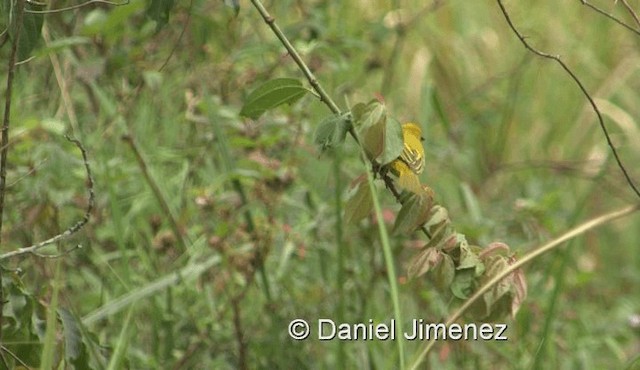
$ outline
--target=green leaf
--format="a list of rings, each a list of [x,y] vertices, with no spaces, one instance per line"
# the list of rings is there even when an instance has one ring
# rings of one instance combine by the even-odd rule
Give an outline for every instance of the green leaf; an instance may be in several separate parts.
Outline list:
[[[458,270],[455,272],[455,276],[451,284],[451,292],[458,298],[463,299],[467,299],[474,290],[475,282],[475,274],[474,269],[465,269],[463,270]]]
[[[430,213],[430,217],[426,225],[429,231],[433,235],[440,229],[442,225],[449,222],[448,212],[447,209],[439,205],[436,205],[431,208]]]
[[[457,244],[460,250],[460,254],[459,263],[457,269],[474,269],[475,273],[475,276],[480,276],[485,271],[485,267],[477,254],[472,251],[467,242],[465,237],[461,234],[457,234],[458,240]]]
[[[434,273],[434,283],[440,291],[446,291],[451,285],[454,279],[455,275],[455,268],[454,263],[452,259],[449,255],[443,253],[443,260],[441,264],[435,268]]]
[[[430,196],[425,192],[420,194],[413,193],[403,204],[395,220],[393,232],[397,235],[403,235],[411,233],[424,224],[429,219],[432,200]]]
[[[386,109],[383,104],[376,100],[372,100],[366,104],[361,103],[356,104],[352,109],[354,125],[358,130],[365,129],[377,125],[382,121],[386,120]]]
[[[87,351],[82,339],[82,335],[80,326],[81,324],[71,312],[63,308],[58,308],[58,314],[62,322],[64,339],[65,344],[64,348],[66,361],[74,365],[75,369],[91,369],[88,365],[89,361]]]
[[[371,194],[366,175],[360,175],[352,184],[347,195],[348,197],[345,208],[345,222],[353,224],[361,220],[368,215],[369,215],[373,207]]]
[[[25,289],[20,277],[17,273],[11,271],[7,271],[0,267],[0,271],[3,275],[2,283],[2,287],[5,292],[5,303],[3,307],[3,333],[2,338],[4,346],[23,362],[30,366],[37,368],[40,363],[41,345],[37,336],[38,326],[37,328],[38,319],[37,314],[38,308],[42,309],[35,298],[28,292]],[[14,368],[13,364],[9,362],[10,368]]]
[[[171,10],[172,10],[175,4],[175,0],[151,0],[147,9],[147,16],[156,22],[156,32],[160,30],[164,26],[168,23]]]
[[[384,140],[385,138],[384,147],[382,153],[378,159],[381,165],[386,165],[399,157],[404,147],[402,128],[400,123],[395,118],[387,121],[385,128],[386,130]]]
[[[487,292],[483,294],[482,299],[475,302],[469,310],[469,315],[476,319],[486,321],[491,321],[500,320],[511,313],[512,304],[514,296],[512,288],[513,278],[512,274],[492,286]],[[487,267],[486,272],[480,281],[480,285],[483,285],[508,267],[508,262],[506,257],[498,255],[488,257],[484,260]]]
[[[249,94],[245,103],[240,112],[240,115],[254,119],[258,118],[266,111],[286,103],[291,104],[299,99],[308,92],[299,80],[288,78],[279,78],[267,82],[262,85]]]
[[[372,160],[376,159],[383,153],[385,146],[386,124],[387,119],[385,106],[376,100],[373,100],[366,104],[360,103],[352,108],[354,127],[356,127],[360,142],[368,157]]]
[[[350,127],[349,113],[346,114],[329,116],[321,121],[318,125],[314,134],[314,143],[319,146],[322,151],[332,147],[343,142]]]
[[[27,3],[25,5],[25,11],[23,15],[22,24],[20,28],[20,37],[18,41],[18,61],[22,61],[29,58],[33,50],[37,45],[41,36],[41,31],[44,19],[43,14],[25,12],[28,10],[37,11],[43,10],[44,6]],[[13,13],[9,20],[13,22],[8,26],[10,39],[14,41],[16,34],[16,29],[17,25],[15,24],[16,16],[16,6],[13,6],[12,12],[9,11],[10,5],[3,1],[3,13],[6,14]]]
[[[455,238],[455,232],[451,224],[451,222],[448,216],[448,211],[443,207],[439,205],[434,205],[429,212],[428,221],[424,224],[432,238],[428,241],[428,246],[443,249],[450,244],[451,238]]]

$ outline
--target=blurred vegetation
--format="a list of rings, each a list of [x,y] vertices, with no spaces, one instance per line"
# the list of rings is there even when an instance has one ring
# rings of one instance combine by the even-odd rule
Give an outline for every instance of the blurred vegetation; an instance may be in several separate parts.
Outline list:
[[[78,244],[83,247],[54,260],[28,255],[3,262],[3,357],[8,365],[24,365],[61,364],[68,368],[159,368],[190,369],[261,368],[397,368],[400,359],[392,341],[292,341],[286,330],[293,318],[328,318],[349,323],[387,322],[394,316],[376,222],[371,217],[356,225],[339,224],[349,183],[365,169],[355,143],[349,139],[339,148],[322,154],[313,143],[313,131],[330,112],[311,94],[253,120],[238,115],[248,94],[263,82],[278,77],[304,78],[249,2],[241,2],[238,11],[221,1],[193,0],[189,2],[137,1],[123,5],[95,4],[44,16],[42,38],[27,61],[17,67],[13,91],[2,253],[33,244],[61,232],[82,217],[86,204],[86,176],[77,149],[61,136],[65,131],[79,139],[87,150],[95,179],[96,203],[90,223],[64,243],[40,251],[56,255]],[[474,245],[504,240],[520,256],[544,241],[595,215],[637,202],[621,176],[587,101],[560,66],[527,52],[508,27],[496,3],[448,1],[338,2],[283,0],[265,4],[319,80],[342,108],[382,96],[391,115],[402,122],[421,122],[427,161],[421,180],[435,190],[436,200],[447,208],[456,228]],[[585,369],[624,368],[640,355],[640,229],[637,215],[600,227],[526,266],[529,296],[508,328],[508,342],[442,342],[429,357],[427,366],[446,369],[531,368]],[[593,94],[632,177],[639,180],[640,136],[640,37],[580,3],[507,2],[511,17],[532,44],[551,54],[559,54]],[[455,307],[436,292],[428,279],[406,280],[406,261],[421,242],[418,234],[392,237],[403,317],[441,323]],[[379,191],[389,229],[399,207],[388,193]],[[593,2],[631,24],[635,21],[621,3]],[[5,40],[0,49],[0,75],[5,82],[12,42]],[[423,349],[423,342],[405,342],[407,361]],[[2,28],[7,26],[9,0],[3,0]],[[62,8],[73,4],[62,0],[50,8]]]

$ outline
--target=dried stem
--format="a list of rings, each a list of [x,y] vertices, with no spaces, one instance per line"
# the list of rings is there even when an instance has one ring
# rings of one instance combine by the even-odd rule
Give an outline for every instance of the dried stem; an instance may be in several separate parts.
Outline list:
[[[633,18],[637,25],[638,26],[640,27],[640,19],[634,9],[628,4],[627,0],[622,0],[623,5]]]
[[[612,20],[627,29],[639,35],[640,35],[640,30],[637,29],[629,25],[623,21],[614,16],[613,14],[609,13],[602,9],[592,4],[585,0],[579,0],[582,4],[592,9],[598,13]],[[625,2],[623,2],[634,18],[638,23],[638,18],[634,11],[627,5],[625,0]]]
[[[530,252],[522,258],[506,268],[481,287],[468,299],[448,318],[444,324],[447,327],[454,323],[475,302],[499,282],[522,267],[526,264],[566,242],[598,227],[623,217],[631,214],[640,210],[640,205],[634,205],[596,217],[570,230],[556,238]],[[416,369],[420,364],[436,342],[435,340],[431,340],[425,347],[415,360],[411,369]]]

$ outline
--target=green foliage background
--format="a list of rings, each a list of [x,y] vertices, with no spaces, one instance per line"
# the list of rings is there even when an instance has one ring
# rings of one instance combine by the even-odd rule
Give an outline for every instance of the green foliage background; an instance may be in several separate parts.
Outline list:
[[[373,219],[339,227],[347,186],[364,168],[354,141],[321,155],[312,142],[314,129],[330,112],[311,94],[251,121],[238,115],[251,90],[274,77],[303,77],[249,2],[241,2],[238,15],[221,1],[194,0],[190,2],[134,1],[124,6],[97,5],[45,16],[43,37],[29,61],[19,66],[14,83],[7,194],[2,252],[33,244],[64,230],[82,215],[86,200],[85,174],[76,149],[60,135],[70,130],[87,147],[96,183],[97,204],[89,224],[58,249],[80,244],[84,247],[54,261],[30,256],[3,262],[5,269],[21,267],[21,274],[4,270],[3,281],[6,298],[2,343],[33,367],[40,363],[43,346],[47,306],[58,313],[57,359],[79,368],[373,368],[396,368],[399,362],[395,344],[388,341],[294,341],[286,335],[289,320],[329,318],[345,322],[388,322],[393,316],[383,257]],[[632,196],[612,158],[593,113],[577,87],[557,65],[527,53],[509,29],[496,3],[443,1],[433,9],[419,1],[276,1],[265,5],[331,95],[344,107],[382,95],[389,111],[399,120],[421,122],[428,162],[421,180],[435,190],[437,202],[447,207],[457,229],[476,245],[504,240],[521,256],[542,242],[595,215],[639,201]],[[438,344],[427,362],[435,368],[624,368],[640,354],[640,227],[636,215],[586,234],[526,267],[529,296],[508,329],[508,342],[450,342]],[[633,178],[640,179],[640,104],[640,37],[576,2],[539,1],[534,4],[510,1],[507,5],[513,20],[536,48],[561,56],[594,95]],[[400,284],[400,299],[404,317],[440,323],[452,309],[426,278],[406,282],[405,263],[420,240],[419,234],[392,238]],[[183,250],[124,135],[133,139],[174,215],[187,248]],[[389,229],[399,205],[380,187]],[[0,70],[5,81],[10,41],[0,49]],[[633,23],[621,7],[601,1],[600,5]],[[425,344],[408,342],[405,350],[411,359]],[[397,18],[414,20],[402,29],[392,27]],[[258,257],[265,256],[263,277],[254,266]],[[54,285],[59,286],[58,302],[53,306]],[[74,342],[79,351],[68,354]]]

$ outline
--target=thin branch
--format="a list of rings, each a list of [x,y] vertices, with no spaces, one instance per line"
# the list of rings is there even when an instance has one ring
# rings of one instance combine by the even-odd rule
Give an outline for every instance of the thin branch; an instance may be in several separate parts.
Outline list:
[[[181,252],[186,252],[187,247],[175,217],[156,181],[149,172],[146,162],[132,136],[130,135],[123,135],[122,139],[129,144],[135,156],[142,173],[147,182],[151,188],[157,201],[168,219],[174,234],[181,248]]]
[[[9,145],[9,134],[11,107],[11,100],[16,61],[18,49],[18,45],[21,32],[24,4],[24,0],[19,0],[17,4],[17,12],[15,22],[15,36],[13,40],[11,52],[8,63],[8,70],[6,90],[5,101],[5,106],[2,129],[2,135],[0,147],[0,245],[2,241],[2,232],[5,196],[6,184],[7,160]]]
[[[640,30],[634,28],[618,18],[612,14],[607,12],[604,10],[592,4],[585,0],[579,0],[582,4],[592,9],[598,13],[612,20],[627,29],[639,35],[640,35]],[[632,15],[636,18],[635,13],[631,10]],[[501,5],[502,8],[502,4]]]
[[[6,186],[7,160],[9,148],[9,134],[12,92],[18,49],[18,43],[20,37],[25,4],[23,0],[16,1],[17,11],[15,22],[15,31],[8,63],[8,71],[5,98],[5,107],[2,127],[0,157],[0,247],[2,244],[2,232]],[[0,343],[2,340],[3,314],[2,315],[5,300],[2,279],[2,273],[0,270]],[[7,28],[12,26],[10,21]]]
[[[622,172],[627,182],[636,195],[640,198],[640,191],[635,184],[628,173],[610,137],[610,136],[598,107],[589,93],[580,80],[568,66],[557,55],[553,55],[540,51],[529,44],[526,40],[525,36],[516,28],[511,19],[508,12],[504,6],[501,0],[496,0],[509,26],[520,40],[526,49],[539,56],[548,59],[554,60],[565,70],[578,86],[581,91],[589,102],[597,116],[599,124],[605,136],[607,143],[613,154],[618,166]]]
[[[251,0],[254,5],[261,15],[267,24],[282,43],[301,70],[313,88],[318,94],[322,102],[336,115],[340,114],[340,109],[326,92],[302,59],[296,50],[281,30],[276,23],[274,18],[269,14],[259,0]],[[372,165],[374,170],[383,180],[386,186],[392,193],[398,202],[401,203],[400,198],[400,194],[396,188],[392,180],[384,170],[373,160]],[[352,125],[349,128],[349,133],[355,141],[359,144],[358,137]],[[427,10],[437,9],[440,3],[436,0]],[[431,237],[424,225],[421,229],[425,235],[429,238]]]
[[[640,19],[637,14],[632,7],[628,4],[627,0],[622,0],[623,5],[627,10],[633,18],[637,25],[640,27]]]
[[[32,252],[33,255],[41,258],[48,259],[56,259],[67,255],[78,249],[82,249],[82,245],[77,245],[75,246],[70,248],[66,250],[61,253],[53,254],[44,254],[36,252]]]
[[[190,23],[194,0],[190,0],[190,1],[187,13],[187,18],[183,26],[180,34],[178,38],[174,44],[169,54],[161,66],[158,70],[160,73],[165,68],[172,57],[176,51]]]
[[[313,88],[317,91],[320,96],[320,100],[325,103],[334,114],[340,114],[341,111],[337,105],[325,91],[313,74],[304,62],[296,50],[275,22],[275,18],[270,15],[259,0],[251,0],[251,1],[263,18],[264,20],[285,47],[300,69],[304,74]]]
[[[87,156],[86,151],[80,142],[76,139],[65,136],[67,140],[75,144],[81,152],[87,177],[88,202],[87,207],[83,216],[78,222],[70,227],[62,233],[56,235],[46,240],[28,247],[21,248],[0,255],[0,261],[10,258],[26,254],[32,254],[41,257],[45,256],[50,258],[52,256],[47,256],[36,253],[39,249],[62,240],[77,232],[88,222],[95,203],[94,182]],[[78,249],[78,247],[70,249],[73,250]]]
[[[243,370],[247,370],[247,343],[244,332],[242,322],[242,317],[240,307],[240,300],[232,299],[230,303],[231,303],[232,313],[232,318],[236,343],[238,348],[238,353],[237,368]]]
[[[521,259],[514,262],[494,277],[481,287],[468,299],[448,318],[444,324],[447,327],[454,323],[475,302],[502,280],[535,259],[568,241],[596,228],[620,218],[624,217],[640,210],[640,204],[631,206],[596,217],[570,230],[556,238],[530,252]],[[420,364],[436,342],[435,340],[431,340],[415,360],[411,369],[416,369]]]

